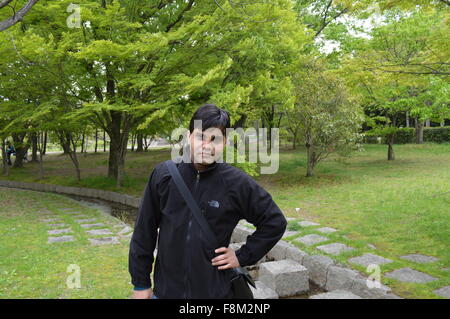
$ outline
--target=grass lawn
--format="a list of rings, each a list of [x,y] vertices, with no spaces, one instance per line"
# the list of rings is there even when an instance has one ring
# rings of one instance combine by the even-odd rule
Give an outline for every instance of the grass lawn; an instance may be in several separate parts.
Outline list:
[[[318,245],[340,242],[356,248],[352,251],[333,257],[339,262],[347,264],[347,258],[369,252],[394,260],[394,262],[380,266],[382,274],[398,268],[409,267],[436,277],[438,280],[425,284],[407,284],[382,276],[382,282],[392,288],[394,293],[406,298],[439,298],[431,291],[450,284],[450,273],[442,268],[450,267],[449,243],[450,225],[450,143],[438,144],[429,143],[421,145],[409,144],[395,146],[396,161],[387,161],[387,146],[370,144],[364,145],[364,151],[354,154],[349,158],[342,158],[336,155],[330,156],[316,168],[314,177],[306,178],[306,155],[304,149],[280,151],[280,167],[277,174],[257,176],[256,180],[268,190],[287,217],[311,220],[340,231],[326,236],[331,240]],[[103,153],[80,155],[83,182],[77,184],[69,157],[61,155],[48,155],[45,162],[46,178],[38,182],[38,164],[27,163],[23,169],[11,169],[9,177],[0,177],[16,180],[98,188],[140,196],[153,166],[171,156],[167,148],[143,153],[127,153],[125,186],[119,189],[115,188],[115,182],[105,177],[107,170],[107,155]],[[438,257],[439,261],[427,264],[418,264],[398,258],[403,255],[416,253]],[[292,224],[288,227],[299,229],[302,235],[312,233],[320,226],[304,228]],[[7,229],[15,228],[21,231],[11,219],[6,227],[2,221],[2,234]],[[320,253],[314,247],[304,247],[299,244],[302,250],[312,253]],[[364,267],[351,266],[363,272]],[[374,245],[376,249],[369,248],[368,244]]]
[[[124,238],[120,239],[120,244],[92,246],[88,240],[85,230],[74,220],[73,216],[64,214],[59,208],[71,208],[81,212],[89,218],[96,218],[101,222],[105,224],[107,229],[114,231],[117,220],[99,211],[87,208],[64,196],[53,194],[46,194],[30,191],[11,190],[0,187],[0,231],[2,235],[0,239],[0,298],[49,298],[53,299],[64,298],[127,298],[131,296],[132,288],[128,271],[128,240]],[[50,217],[45,217],[37,211],[44,210],[50,211],[64,223],[73,230],[74,242],[47,243],[48,237],[47,230],[54,228],[47,225],[43,220]],[[66,282],[75,272],[68,267],[75,264],[80,269],[80,288],[72,289],[68,287]]]

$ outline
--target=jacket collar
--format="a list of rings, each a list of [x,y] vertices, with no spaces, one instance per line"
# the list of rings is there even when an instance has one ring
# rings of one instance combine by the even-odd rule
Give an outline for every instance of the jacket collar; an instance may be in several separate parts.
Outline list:
[[[193,173],[198,174],[196,173],[202,174],[213,171],[213,170],[217,168],[218,164],[217,162],[214,162],[207,166],[204,170],[200,171],[198,171],[193,162],[185,162],[183,159],[183,163],[188,166],[192,171]]]

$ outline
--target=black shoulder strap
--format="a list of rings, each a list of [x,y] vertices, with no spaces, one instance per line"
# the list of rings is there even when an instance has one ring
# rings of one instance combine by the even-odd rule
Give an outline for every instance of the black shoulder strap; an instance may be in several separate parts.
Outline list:
[[[180,193],[192,212],[203,232],[209,242],[214,244],[214,247],[218,247],[218,242],[217,238],[211,229],[205,218],[204,218],[198,205],[195,201],[191,193],[187,187],[181,176],[177,167],[172,160],[167,160],[165,163],[168,168],[171,175]]]

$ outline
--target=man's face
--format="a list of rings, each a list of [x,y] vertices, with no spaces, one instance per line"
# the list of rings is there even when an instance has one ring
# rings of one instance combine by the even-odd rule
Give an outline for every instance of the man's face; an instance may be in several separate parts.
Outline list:
[[[212,127],[207,129],[202,132],[201,129],[195,128],[192,133],[189,137],[191,155],[191,159],[194,163],[198,163],[204,165],[208,165],[212,163],[218,159],[223,151],[226,140],[222,132],[219,128]]]

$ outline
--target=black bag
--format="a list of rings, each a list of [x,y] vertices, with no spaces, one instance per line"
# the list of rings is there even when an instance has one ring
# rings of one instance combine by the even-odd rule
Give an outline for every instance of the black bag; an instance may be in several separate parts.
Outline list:
[[[215,244],[215,247],[219,247],[218,240],[210,228],[206,220],[203,216],[198,206],[182,178],[175,164],[172,160],[165,161],[165,163],[169,170],[169,171],[183,198],[186,202],[200,226],[204,234],[208,239],[208,241]],[[253,299],[253,295],[249,285],[250,284],[256,289],[255,283],[245,268],[239,266],[238,268],[226,269],[231,272],[231,287],[233,294],[233,299]]]

